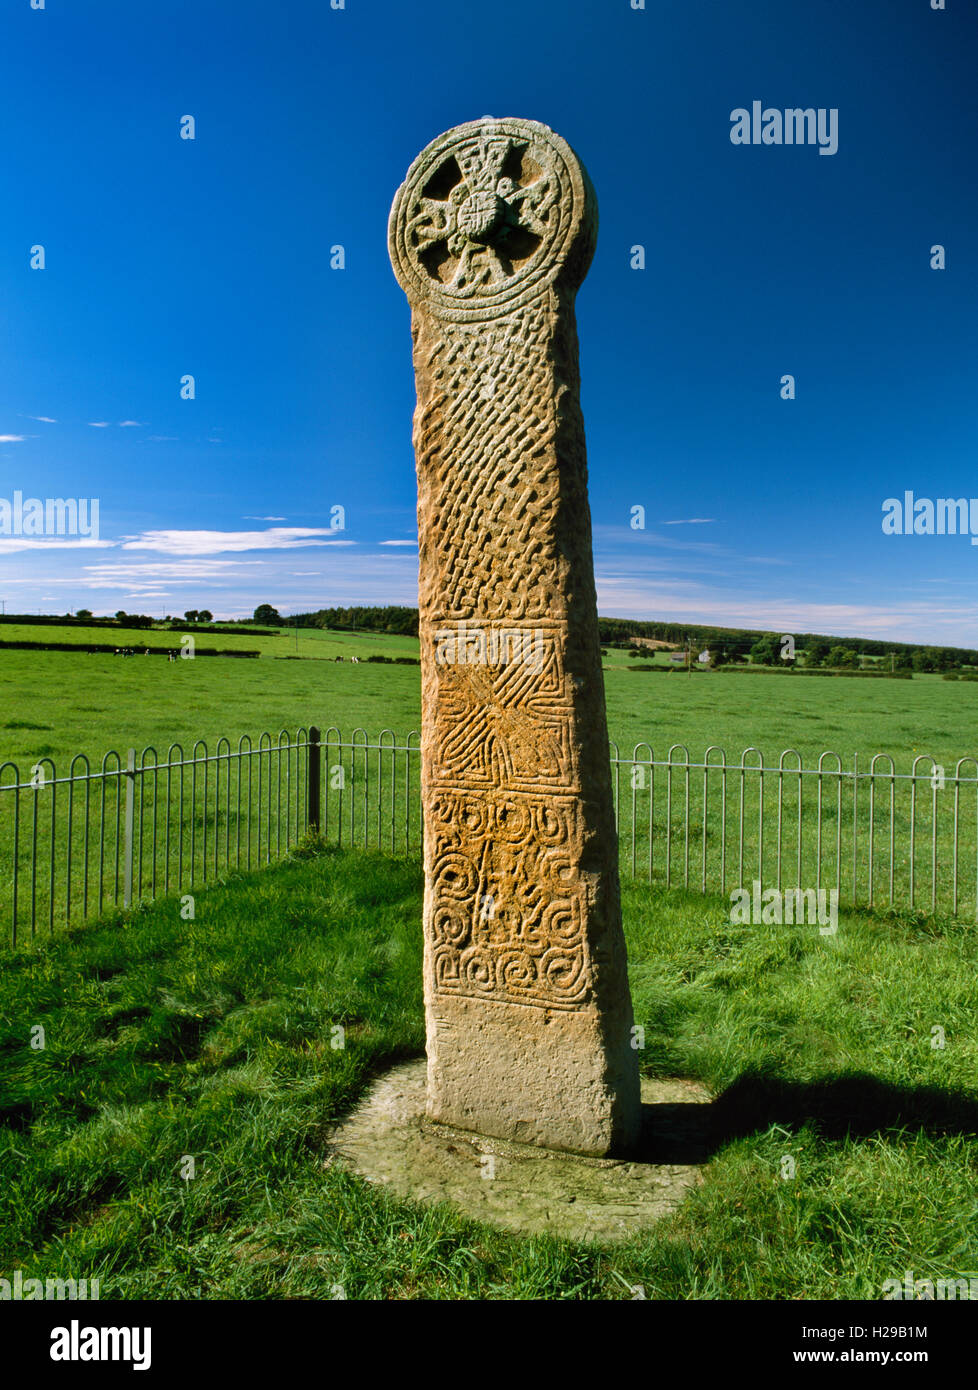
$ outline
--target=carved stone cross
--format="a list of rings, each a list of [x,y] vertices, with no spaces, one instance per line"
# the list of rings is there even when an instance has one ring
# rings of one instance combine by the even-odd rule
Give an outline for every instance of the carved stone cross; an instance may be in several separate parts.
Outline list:
[[[424,943],[429,1117],[476,1132],[589,1155],[625,1153],[637,1138],[641,1102],[619,897],[617,854],[593,570],[573,298],[593,257],[597,221],[596,198],[581,163],[560,136],[534,120],[482,118],[440,135],[414,161],[393,203],[388,234],[392,264],[411,305],[417,397],[414,430],[419,492],[420,620],[423,701],[421,746],[425,876]]]

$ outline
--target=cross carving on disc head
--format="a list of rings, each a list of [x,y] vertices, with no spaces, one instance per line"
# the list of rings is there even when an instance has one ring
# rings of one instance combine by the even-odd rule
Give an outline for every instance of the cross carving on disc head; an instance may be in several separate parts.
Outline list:
[[[556,179],[530,156],[527,143],[506,137],[473,141],[474,148],[446,155],[415,199],[408,225],[408,243],[429,276],[461,295],[477,294],[482,286],[500,287],[517,276],[546,240],[549,218],[557,196]]]
[[[461,125],[434,142],[416,160],[396,200],[391,219],[392,258],[408,293],[463,316],[510,304],[557,273],[571,245],[580,241],[587,199],[580,168],[562,139],[540,123],[508,118]]]

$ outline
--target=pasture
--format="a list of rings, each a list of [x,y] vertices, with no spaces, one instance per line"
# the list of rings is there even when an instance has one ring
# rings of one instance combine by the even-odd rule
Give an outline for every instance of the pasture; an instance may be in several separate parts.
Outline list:
[[[420,667],[367,662],[368,655],[411,656],[419,649],[411,638],[301,631],[238,641],[264,643],[262,658],[178,660],[0,649],[0,930],[11,936],[14,919],[52,929],[126,898],[123,790],[126,749],[135,748],[139,777],[133,872],[137,899],[146,880],[155,893],[277,858],[305,828],[305,753],[270,753],[231,758],[241,736],[256,750],[263,730],[277,743],[281,730],[337,729],[346,743],[359,728],[373,741],[386,728],[403,740],[420,722]],[[604,670],[610,735],[623,761],[614,768],[623,872],[672,885],[724,889],[758,875],[781,886],[838,886],[842,902],[900,902],[936,910],[978,915],[978,762],[964,764],[961,782],[931,791],[931,762],[923,760],[912,783],[907,777],[915,757],[929,755],[952,777],[958,759],[975,756],[974,720],[978,684],[924,676],[892,681],[741,672],[635,672],[625,653],[609,648]],[[403,849],[419,846],[417,758],[348,749],[324,755],[323,830],[334,841]],[[62,786],[55,806],[48,791],[10,791],[16,764],[22,785],[41,759],[45,777],[64,777],[75,754],[84,754],[94,774],[111,748],[108,777],[72,787],[73,808]],[[877,751],[892,756],[896,779],[865,782],[870,759]],[[746,748],[750,765],[764,758],[764,777],[738,767]],[[330,781],[342,764],[347,788],[334,796]],[[172,745],[179,768],[156,773]],[[824,777],[795,768],[813,769],[827,749]],[[696,767],[712,746],[710,774]],[[19,826],[11,824],[14,797],[20,798]],[[787,748],[795,751],[778,774],[778,757]],[[10,878],[16,834],[18,882]],[[729,770],[716,767],[722,748]]]
[[[360,1098],[373,1075],[424,1050],[420,952],[421,870],[415,862],[309,846],[288,861],[199,892],[195,921],[183,921],[172,898],[108,918],[34,951],[11,954],[0,977],[0,1266],[38,1276],[98,1278],[103,1298],[631,1299],[640,1285],[646,1299],[880,1299],[886,1279],[966,1277],[978,1268],[975,1221],[978,1041],[974,1037],[978,943],[973,929],[904,915],[883,920],[867,912],[840,915],[838,934],[824,938],[814,927],[734,926],[723,901],[625,886],[623,906],[636,1020],[646,1029],[640,1064],[648,1075],[696,1077],[715,1096],[709,1123],[675,1160],[701,1163],[702,1183],[657,1227],[614,1248],[512,1236],[439,1208],[394,1200],[329,1162],[328,1129]],[[30,1026],[45,1027],[44,1050],[29,1047]]]
[[[212,657],[169,663],[157,658],[0,650],[0,759],[23,762],[45,756],[61,760],[80,751],[99,758],[106,749],[181,744],[310,725],[363,728],[372,736],[385,726],[402,735],[420,726],[420,673],[418,667],[367,664],[368,655],[418,656],[418,641],[406,637],[299,629],[297,636],[287,629],[275,637],[200,637],[201,643],[259,648],[261,659],[238,661]],[[977,751],[978,682],[944,682],[936,675],[917,675],[910,681],[768,675],[731,671],[663,674],[630,671],[628,657],[612,648],[604,661],[609,734],[623,752],[646,740],[660,756],[674,743],[684,744],[696,760],[711,743],[738,757],[746,747],[759,747],[767,762],[793,747],[808,761],[829,748],[848,758],[886,752],[907,769],[914,754],[927,752],[946,765]],[[125,646],[177,645],[181,634],[9,626],[0,634],[11,639],[111,641]]]
[[[194,883],[194,918],[185,921],[173,893],[82,925],[5,950],[0,997],[0,1262],[31,1275],[98,1278],[103,1298],[626,1298],[774,1299],[879,1298],[887,1278],[968,1276],[978,1257],[972,1218],[978,1102],[974,1091],[977,939],[969,921],[911,911],[841,910],[831,936],[809,925],[732,923],[726,896],[664,889],[660,837],[684,832],[679,800],[663,810],[660,768],[654,807],[619,789],[623,823],[658,837],[655,887],[623,878],[623,908],[635,1018],[645,1028],[644,1072],[699,1079],[717,1099],[696,1145],[703,1181],[658,1228],[613,1248],[507,1235],[452,1212],[393,1200],[328,1162],[328,1132],[381,1070],[424,1051],[420,956],[421,871],[417,859],[327,847],[308,838],[284,860],[251,873],[224,862],[221,882]],[[180,660],[0,651],[0,761],[50,758],[63,774],[73,753],[182,744],[302,726],[407,730],[419,726],[419,667],[275,658],[270,650],[257,660]],[[903,769],[924,749],[950,764],[973,748],[975,685],[926,677],[894,682],[736,674],[636,674],[610,652],[605,672],[610,731],[624,753],[646,740],[659,758],[684,743],[695,760],[716,743],[735,761],[751,745],[770,763],[792,746],[811,764],[829,746],[846,758],[887,749]],[[189,833],[232,834],[235,816],[230,798],[211,810],[190,800]],[[340,634],[345,654],[413,654],[416,642]],[[686,813],[696,871],[700,833],[714,866],[720,826],[714,800],[709,816]],[[0,824],[0,884],[9,884],[9,825]],[[45,1049],[30,1049],[23,1020],[45,1027]],[[308,635],[306,653],[332,650],[325,636]]]

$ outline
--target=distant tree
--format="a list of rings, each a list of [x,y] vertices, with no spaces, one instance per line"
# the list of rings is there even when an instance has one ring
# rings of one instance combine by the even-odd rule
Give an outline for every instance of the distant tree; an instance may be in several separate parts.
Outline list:
[[[752,645],[750,641],[738,639],[734,640],[721,635],[712,639],[707,643],[710,654],[710,666],[716,668],[730,664],[734,664],[745,660],[751,651]]]
[[[804,649],[805,657],[805,665],[809,667],[818,667],[824,664],[831,650],[831,645],[825,638],[817,637],[811,640]]]
[[[771,633],[762,637],[754,643],[750,650],[751,659],[754,663],[772,666],[779,664],[781,648],[780,639]]]
[[[190,623],[197,623],[199,616],[198,610],[189,610],[184,613],[185,620]]]
[[[204,609],[199,611],[197,615],[198,622],[209,623],[213,622],[213,614],[208,610]]]
[[[86,608],[84,608],[77,610],[76,617],[83,619],[89,619],[93,617],[92,611]]]
[[[258,606],[254,611],[253,620],[260,625],[279,625],[283,622],[279,613],[274,607],[266,603]]]
[[[125,610],[118,610],[115,614],[115,619],[120,622],[125,620],[127,617]]]
[[[849,669],[858,667],[859,663],[858,653],[851,649],[838,644],[830,648],[826,661],[827,665],[834,668]]]

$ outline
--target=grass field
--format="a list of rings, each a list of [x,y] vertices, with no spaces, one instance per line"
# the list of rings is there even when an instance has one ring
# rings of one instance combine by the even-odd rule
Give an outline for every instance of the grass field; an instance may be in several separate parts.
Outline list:
[[[401,735],[420,726],[420,668],[334,662],[335,655],[417,656],[418,642],[406,637],[299,630],[297,661],[294,634],[252,639],[245,632],[226,642],[260,648],[262,660],[240,662],[215,657],[169,664],[158,658],[74,655],[66,652],[0,651],[0,760],[29,761],[41,756],[101,755],[107,749],[183,743],[318,723],[347,731],[359,725],[372,734],[387,726]],[[977,750],[978,683],[942,682],[938,676],[917,676],[911,681],[771,676],[732,672],[663,675],[630,671],[627,655],[611,650],[604,663],[610,737],[625,751],[641,740],[652,743],[658,755],[679,742],[697,759],[709,744],[718,744],[737,757],[747,746],[759,747],[768,760],[791,746],[808,758],[830,748],[847,758],[884,751],[908,765],[914,753],[927,752],[946,765]],[[108,637],[97,629],[22,628],[12,624],[0,633],[44,640],[112,640],[120,645],[173,644],[180,634],[120,632]]]
[[[365,729],[372,739],[385,727],[402,737],[420,726],[420,668],[334,660],[333,655],[416,654],[412,638],[299,632],[300,659],[294,659],[294,635],[254,639],[266,652],[260,660],[202,659],[169,663],[153,658],[0,650],[0,930],[12,916],[12,821],[12,761],[25,782],[38,759],[47,759],[45,774],[64,776],[80,751],[97,770],[106,751],[149,748],[145,762],[163,761],[171,745],[213,756],[223,735],[236,749],[239,737],[307,728]],[[892,754],[897,772],[908,773],[915,756],[930,754],[952,775],[957,759],[973,753],[978,683],[946,682],[930,675],[895,682],[729,672],[660,675],[629,670],[627,655],[610,649],[604,671],[611,736],[626,759],[636,744],[649,744],[659,760],[676,744],[675,758],[700,762],[708,746],[720,746],[735,765],[748,746],[760,750],[769,769],[789,747],[811,768],[824,750],[835,750],[847,771],[858,752],[863,772],[876,751]],[[765,775],[765,882],[778,852],[775,801],[784,792],[786,886],[839,882],[843,900],[867,901],[871,876],[875,899],[900,900],[974,916],[978,910],[978,797],[974,784],[932,795],[924,762],[914,817],[916,841],[910,856],[910,785],[896,782],[890,853],[888,788],[883,784],[875,811],[872,876],[867,856],[870,808],[866,786],[854,809],[850,782]],[[137,868],[167,879],[169,847],[159,842],[168,815],[187,820],[179,838],[186,858],[220,866],[261,862],[234,852],[237,844],[283,844],[279,823],[301,799],[302,767],[269,757],[250,766],[209,765],[210,789],[192,787],[198,768],[151,787]],[[628,766],[616,775],[624,869],[647,876],[650,840],[654,842],[652,877],[675,883],[731,884],[741,873],[739,779],[711,773],[706,810],[703,773],[656,773],[654,808],[649,787],[633,794]],[[65,788],[56,808],[30,791],[20,793],[18,913],[22,921],[27,893],[33,919],[51,928],[85,900],[85,858],[105,857],[112,884],[106,902],[122,901],[119,860],[123,855],[118,779],[92,789],[91,825],[73,824],[70,875]],[[342,755],[352,790],[345,795],[343,838],[406,845],[402,828],[418,813],[400,769],[392,798],[377,799],[378,758],[353,760],[349,751]],[[758,857],[757,777],[745,783],[743,873],[749,883]],[[261,806],[237,808],[237,776],[260,772],[264,779]],[[24,629],[32,637],[73,632],[83,641],[98,629]],[[800,856],[793,821],[800,787],[805,806]],[[52,830],[56,840],[54,891],[48,881]],[[335,796],[327,807],[337,829],[341,802]],[[284,775],[284,815],[273,782]],[[216,771],[221,771],[223,804],[214,800]],[[398,830],[386,835],[388,805]],[[961,770],[974,779],[978,763]],[[820,795],[823,835],[817,834]]]
[[[879,1299],[885,1279],[967,1277],[978,1272],[978,1146],[977,938],[973,930],[907,915],[842,914],[834,938],[803,927],[732,927],[723,901],[625,888],[624,909],[636,1019],[647,1028],[642,1063],[648,1075],[696,1077],[717,1097],[703,1182],[662,1225],[615,1248],[508,1236],[440,1209],[397,1202],[324,1162],[326,1132],[381,1070],[424,1051],[420,954],[421,871],[415,862],[311,848],[283,864],[200,892],[194,921],[182,921],[174,898],[79,930],[39,952],[11,955],[0,979],[0,1268],[30,1277],[98,1278],[101,1298],[328,1298],[630,1299],[637,1284],[649,1299]],[[36,1024],[46,1031],[43,1051],[29,1045]],[[332,1048],[336,1024],[345,1028],[345,1048]],[[944,1029],[946,1046],[932,1047],[933,1028]],[[196,1177],[180,1177],[193,1156]]]
[[[179,649],[182,640],[190,634],[198,645],[233,650],[258,650],[263,657],[332,660],[337,656],[381,654],[416,656],[418,643],[414,638],[371,632],[327,631],[311,628],[283,628],[275,635],[267,635],[268,629],[251,630],[248,626],[221,627],[199,626],[190,631],[157,628],[93,627],[11,623],[0,625],[0,643],[27,640],[66,643],[77,645],[98,644],[144,651],[146,646]]]

